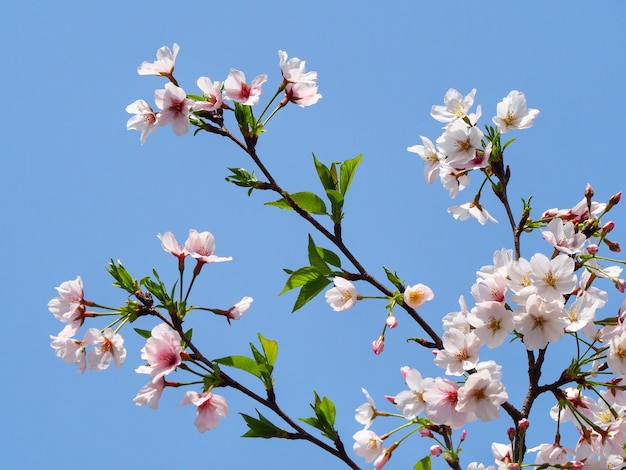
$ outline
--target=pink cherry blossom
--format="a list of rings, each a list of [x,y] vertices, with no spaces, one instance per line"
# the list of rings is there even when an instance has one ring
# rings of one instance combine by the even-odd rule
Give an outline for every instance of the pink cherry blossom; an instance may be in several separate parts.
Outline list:
[[[335,287],[334,287],[327,291],[325,295],[326,301],[335,311],[341,311],[349,309],[353,307],[358,299],[358,295],[355,286],[349,281],[344,278],[337,276],[335,276],[333,280]]]
[[[134,114],[136,115],[128,119],[127,124],[127,130],[136,130],[141,132],[140,138],[142,146],[145,143],[147,136],[156,130],[156,126],[157,116],[149,105],[143,100],[136,100],[136,101],[127,106],[125,110],[130,114]]]
[[[197,406],[197,416],[194,422],[199,432],[203,433],[207,430],[214,429],[219,423],[219,417],[227,417],[228,411],[228,406],[225,399],[221,396],[206,391],[203,395],[193,391],[187,391],[180,405],[191,404]]]
[[[562,253],[571,254],[580,253],[583,249],[586,237],[583,233],[575,233],[574,224],[570,221],[563,222],[560,218],[553,218],[548,224],[545,231],[542,232],[542,237],[551,245]]]
[[[473,160],[476,156],[476,151],[482,150],[482,139],[484,135],[482,131],[476,126],[469,127],[463,120],[457,120],[452,123],[436,141],[439,151],[447,156],[446,164],[456,169],[456,165],[463,165]]]
[[[542,349],[546,347],[549,342],[556,342],[564,336],[566,324],[565,320],[562,315],[562,308],[557,302],[547,302],[535,294],[530,294],[525,305],[519,306],[516,314],[513,319],[515,328],[519,333],[523,335],[523,342],[528,350]]]
[[[227,318],[230,320],[237,320],[248,311],[252,302],[253,302],[253,297],[246,296],[227,311]]]
[[[163,235],[159,234],[157,236],[161,241],[163,250],[170,253],[176,257],[181,261],[189,254],[184,246],[180,245],[172,232],[165,232]]]
[[[288,55],[285,51],[279,50],[278,52],[282,76],[287,83],[308,83],[316,86],[317,80],[317,72],[312,71],[306,73],[305,68],[306,62],[297,58],[292,58],[287,60]]]
[[[452,213],[454,218],[464,221],[471,217],[477,220],[481,225],[485,225],[488,220],[494,223],[498,223],[498,221],[490,215],[484,207],[474,202],[469,202],[461,205],[448,208],[447,212]]]
[[[533,284],[537,290],[537,294],[547,301],[556,301],[561,300],[563,295],[571,292],[576,285],[577,278],[573,272],[575,267],[574,260],[565,254],[561,254],[551,260],[541,253],[537,253],[531,258],[530,263],[531,272],[529,276]]]
[[[233,257],[219,257],[213,254],[215,250],[215,242],[214,237],[211,232],[206,231],[199,233],[196,229],[190,229],[189,234],[184,246],[185,249],[191,256],[204,263],[231,261]]]
[[[368,429],[371,425],[373,421],[376,416],[376,407],[374,402],[372,398],[366,389],[363,388],[361,389],[364,394],[366,398],[367,402],[361,405],[356,409],[355,420],[361,424],[364,425],[364,429]]]
[[[535,447],[528,449],[528,452],[538,452],[535,462],[535,464],[565,464],[570,460],[569,455],[574,453],[573,449],[565,448],[558,444],[554,443],[552,444],[541,444]]]
[[[244,73],[231,67],[229,75],[224,82],[223,97],[240,103],[244,105],[252,106],[258,103],[262,90],[262,84],[267,81],[267,75],[261,74],[254,78],[250,85],[247,84]]]
[[[503,384],[499,380],[495,380],[491,375],[488,370],[483,370],[469,376],[465,383],[458,391],[458,403],[456,409],[461,412],[469,412],[474,414],[483,421],[490,421],[499,418],[499,406],[508,399],[508,395]]]
[[[318,87],[316,84],[305,82],[299,82],[297,83],[288,83],[285,88],[285,96],[281,104],[286,104],[287,102],[291,102],[301,107],[309,106],[314,104],[322,98],[322,95],[318,93]]]
[[[89,328],[86,333],[83,342],[84,346],[88,346],[93,345],[87,356],[88,365],[90,369],[98,371],[107,369],[112,360],[118,369],[124,361],[127,353],[123,345],[124,341],[121,335],[108,328],[102,332],[96,328]]]
[[[423,395],[425,387],[434,380],[431,378],[423,378],[418,370],[406,367],[401,369],[406,384],[410,390],[401,391],[395,396],[394,401],[397,407],[407,419],[413,419],[425,411],[426,405]]]
[[[65,281],[56,289],[60,296],[51,299],[48,303],[48,309],[55,317],[58,320],[65,323],[69,323],[80,317],[84,311],[84,298],[82,278],[79,275],[75,280]]]
[[[423,284],[419,283],[412,286],[407,286],[403,294],[404,302],[410,307],[414,309],[420,308],[424,303],[433,299],[434,295],[433,291],[427,286]]]
[[[527,108],[525,93],[513,89],[497,106],[497,114],[493,119],[500,133],[504,134],[511,129],[523,129],[530,128],[533,124],[535,118],[539,115],[540,110]]]
[[[194,101],[187,98],[184,90],[170,82],[165,85],[165,89],[155,90],[155,102],[161,111],[157,116],[156,125],[163,126],[171,124],[173,130],[176,135],[180,136],[185,134],[189,131],[190,125],[188,117],[190,109],[194,106]]]
[[[145,346],[141,349],[141,358],[149,364],[141,366],[136,369],[137,373],[151,374],[152,382],[155,383],[161,378],[175,370],[181,363],[181,353],[183,349],[181,345],[181,339],[180,335],[166,324],[162,323],[153,328],[150,337],[147,341]]]
[[[480,340],[481,344],[493,349],[503,344],[508,334],[514,330],[512,313],[504,307],[502,303],[494,301],[479,302],[470,312],[468,319],[470,323],[474,328],[474,332]]]
[[[146,61],[141,64],[138,68],[138,75],[158,75],[170,77],[174,69],[176,58],[180,48],[178,44],[174,43],[171,51],[166,45],[160,48],[156,52],[157,60],[154,62],[150,63]]]
[[[446,374],[451,375],[462,375],[467,371],[471,370],[475,367],[479,360],[478,353],[480,346],[480,341],[477,335],[472,332],[464,333],[459,330],[451,329],[444,333],[442,340],[444,349],[438,351],[434,361],[438,366],[446,369]]]
[[[55,351],[56,356],[61,358],[65,363],[77,365],[77,371],[82,374],[86,368],[86,353],[83,341],[72,337],[75,333],[75,332],[71,325],[68,325],[56,336],[49,335],[52,340],[51,346]]]
[[[447,379],[438,377],[424,387],[423,397],[426,403],[425,416],[436,424],[444,424],[450,426],[455,429],[462,427],[466,422],[473,421],[475,418],[472,413],[461,412],[457,410],[459,385]]]
[[[161,377],[155,382],[150,381],[143,387],[139,391],[133,401],[138,406],[142,406],[147,404],[152,409],[157,409],[159,401],[165,386],[165,380]]]
[[[193,107],[194,111],[198,111],[202,110],[207,111],[215,111],[223,107],[222,88],[222,84],[218,81],[212,82],[209,77],[200,77],[197,81],[197,85],[203,93],[205,100],[203,101],[195,101]]]

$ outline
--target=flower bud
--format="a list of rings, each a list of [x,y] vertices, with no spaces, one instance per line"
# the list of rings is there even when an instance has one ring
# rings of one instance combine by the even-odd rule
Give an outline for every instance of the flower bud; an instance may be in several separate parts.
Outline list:
[[[509,439],[510,440],[512,441],[514,439],[515,435],[515,429],[512,427],[511,427],[507,429],[507,435]]]
[[[613,221],[609,221],[603,225],[601,229],[601,233],[604,235],[608,233],[613,230],[615,226],[615,222]]]
[[[610,198],[605,209],[605,212],[607,212],[613,207],[620,202],[620,201],[622,193],[621,191],[610,197]]]
[[[523,430],[527,430],[529,426],[529,422],[528,419],[524,418],[518,422],[518,425],[519,429]]]
[[[466,439],[467,435],[467,431],[465,430],[463,430],[461,435],[460,440],[462,442]]]
[[[586,198],[590,201],[594,194],[594,192],[593,188],[588,182],[587,185],[585,189],[585,194],[584,192],[585,198]]]
[[[430,447],[430,454],[434,456],[438,456],[441,455],[442,451],[441,447],[438,445],[434,445]]]
[[[619,243],[606,239],[604,239],[604,241],[607,245],[608,246],[610,251],[615,252],[621,252],[621,249]]]
[[[419,431],[419,432],[422,437],[433,437],[433,436],[432,432],[428,429],[423,429]]]
[[[377,340],[373,341],[372,345],[372,349],[374,353],[374,354],[379,355],[383,352],[384,346],[384,337],[380,336]]]
[[[591,244],[587,246],[587,252],[590,254],[594,255],[598,253],[599,249],[598,245],[596,244]]]

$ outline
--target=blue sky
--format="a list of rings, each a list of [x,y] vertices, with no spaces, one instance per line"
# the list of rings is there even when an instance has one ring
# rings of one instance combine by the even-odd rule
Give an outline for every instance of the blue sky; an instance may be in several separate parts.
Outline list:
[[[388,335],[385,352],[376,358],[369,349],[385,321],[383,301],[362,302],[350,311],[335,314],[320,298],[292,316],[293,293],[277,297],[286,279],[282,269],[305,265],[308,226],[289,212],[263,206],[272,196],[244,191],[225,182],[226,167],[253,165],[227,140],[207,135],[176,137],[169,128],[161,128],[141,147],[138,133],[126,131],[126,106],[140,97],[150,102],[164,79],[138,76],[135,69],[144,60],[152,61],[159,46],[180,44],[175,77],[188,92],[196,94],[195,80],[203,74],[222,81],[233,66],[250,77],[267,72],[265,99],[279,82],[278,49],[306,60],[308,69],[318,71],[321,101],[311,108],[286,107],[272,121],[256,150],[288,191],[319,190],[310,154],[327,163],[364,154],[345,207],[344,235],[347,243],[373,275],[384,280],[383,264],[411,283],[424,282],[432,287],[437,297],[421,312],[437,326],[442,315],[457,309],[459,294],[468,296],[477,269],[491,262],[493,251],[512,244],[494,197],[482,201],[501,224],[483,227],[474,221],[455,222],[445,209],[471,200],[476,183],[452,201],[438,183],[429,188],[423,180],[421,159],[405,150],[423,135],[436,139],[442,126],[428,115],[451,86],[465,94],[474,87],[487,124],[498,102],[512,89],[524,90],[530,106],[542,110],[533,129],[514,133],[517,140],[507,154],[513,172],[512,201],[533,195],[536,214],[550,207],[570,207],[580,200],[589,181],[601,202],[623,188],[622,91],[626,76],[624,19],[626,7],[622,2],[496,2],[355,1],[333,2],[204,2],[14,2],[4,6],[0,27],[5,56],[2,76],[5,110],[0,116],[2,162],[0,200],[3,218],[1,272],[6,294],[4,302],[5,340],[0,343],[3,371],[0,459],[6,468],[242,468],[342,468],[337,461],[306,443],[240,439],[246,428],[237,413],[254,414],[255,404],[224,389],[232,413],[216,429],[201,435],[194,428],[192,407],[178,408],[183,391],[168,391],[157,411],[134,406],[132,399],[146,378],[135,373],[143,341],[125,328],[128,356],[122,369],[81,375],[53,355],[48,337],[62,328],[45,307],[61,282],[82,275],[87,298],[111,305],[124,303],[124,294],[112,288],[105,267],[110,258],[121,260],[137,278],[156,268],[169,282],[175,280],[175,260],[161,250],[156,234],[171,230],[183,241],[190,227],[214,233],[218,254],[235,260],[205,269],[194,291],[195,303],[226,307],[248,294],[256,300],[244,318],[231,326],[201,314],[192,319],[195,336],[210,357],[245,353],[258,332],[279,342],[276,394],[292,417],[307,417],[314,390],[336,401],[339,431],[349,447],[358,428],[352,411],[365,400],[359,388],[366,387],[378,403],[405,388],[398,369],[406,364],[435,375],[429,353],[403,341],[420,333],[407,316],[399,315],[400,325]],[[491,426],[472,425],[463,462],[493,460],[487,447],[478,446],[486,429],[503,443],[507,421]],[[415,439],[395,453],[389,468],[411,468],[432,443]],[[513,397],[525,364],[509,358],[503,379]],[[533,248],[550,253],[535,234],[522,242],[523,255],[530,257]],[[608,286],[611,313],[622,301]],[[623,209],[614,212],[619,240]],[[374,427],[382,433],[393,425],[382,422]]]

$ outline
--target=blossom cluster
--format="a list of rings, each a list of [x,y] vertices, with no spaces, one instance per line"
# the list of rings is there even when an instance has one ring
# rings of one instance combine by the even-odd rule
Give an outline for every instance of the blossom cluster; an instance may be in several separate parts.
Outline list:
[[[443,349],[436,350],[434,361],[449,377],[423,378],[418,370],[403,366],[401,373],[409,389],[389,398],[409,421],[424,416],[431,423],[457,429],[476,419],[488,421],[498,418],[500,406],[509,399],[502,381],[502,368],[493,361],[479,361],[480,347],[496,348],[512,338],[520,338],[527,351],[540,351],[568,335],[589,345],[584,355],[573,358],[577,366],[569,371],[570,379],[562,382],[577,381],[585,386],[561,388],[554,386],[554,393],[564,396],[551,410],[551,416],[560,422],[574,421],[581,437],[573,448],[562,447],[557,436],[554,443],[543,444],[528,450],[537,453],[536,464],[593,464],[612,469],[616,461],[623,465],[626,442],[626,300],[615,318],[599,319],[596,312],[607,304],[608,293],[591,284],[597,279],[608,278],[620,292],[624,291],[621,266],[601,266],[596,239],[615,251],[617,245],[604,237],[615,225],[611,221],[599,229],[582,233],[584,228],[594,224],[620,199],[619,193],[607,204],[591,201],[589,187],[585,199],[571,209],[546,211],[542,216],[544,228],[541,236],[555,251],[551,259],[539,252],[529,259],[515,258],[512,251],[504,249],[494,254],[494,263],[479,270],[471,292],[475,304],[472,308],[460,297],[460,310],[443,316]],[[357,409],[356,420],[366,427],[354,435],[356,453],[369,461],[383,459],[387,452],[380,437],[368,428],[379,413],[367,392],[368,403]],[[511,446],[495,443],[492,447],[498,469],[513,468]],[[609,368],[614,376],[603,380],[588,380],[600,373],[609,375]],[[590,389],[599,396],[595,401],[583,389]]]
[[[138,302],[128,300],[126,305],[118,308],[106,307],[85,299],[82,278],[63,282],[57,289],[59,295],[49,301],[48,308],[55,318],[66,325],[57,336],[51,336],[51,346],[64,362],[76,365],[80,374],[88,368],[98,371],[107,369],[112,362],[118,367],[123,364],[127,354],[122,337],[119,332],[125,324],[134,322],[141,316],[150,315],[158,317],[162,321],[150,331],[142,330],[147,340],[141,351],[141,359],[147,363],[136,368],[137,373],[150,375],[150,380],[137,394],[134,401],[137,405],[146,405],[155,410],[165,386],[178,387],[181,383],[168,381],[167,376],[175,371],[186,361],[185,369],[191,371],[194,363],[186,351],[186,343],[180,333],[172,326],[182,324],[182,318],[196,307],[187,307],[185,311],[179,312],[170,321],[153,306],[152,293],[169,306],[170,313],[184,306],[185,302],[177,303],[167,297],[157,284],[146,282],[147,292],[141,291],[139,283],[131,279],[124,267],[120,263],[111,266],[109,270],[116,280],[118,287],[123,288],[136,297]],[[185,243],[181,245],[170,231],[158,236],[163,249],[176,257],[182,281],[185,259],[189,256],[197,261],[192,276],[197,278],[204,264],[229,261],[233,258],[215,256],[215,241],[212,234],[191,229]],[[220,418],[228,415],[228,406],[224,398],[205,388],[202,393],[187,391],[180,405],[192,404],[197,407],[196,427],[200,433],[216,427]],[[227,310],[214,308],[202,309],[225,317],[228,321],[240,319],[248,310],[253,300],[250,296],[246,296]],[[86,330],[82,340],[75,337],[86,319],[101,316],[115,318],[110,324],[102,329],[92,327]]]
[[[127,129],[141,132],[141,144],[145,143],[148,135],[156,130],[156,126],[171,125],[175,134],[179,136],[188,133],[194,117],[202,116],[206,113],[220,113],[224,110],[234,110],[224,100],[229,100],[247,106],[253,106],[259,103],[263,85],[268,79],[267,74],[260,74],[248,82],[243,71],[232,68],[224,81],[214,81],[207,76],[198,77],[196,84],[203,96],[189,95],[179,85],[173,75],[176,60],[180,47],[175,43],[171,49],[165,45],[157,51],[157,60],[153,62],[143,62],[138,68],[139,75],[154,75],[166,77],[170,80],[163,89],[155,90],[154,101],[160,111],[156,112],[145,100],[137,100],[126,107],[126,111],[135,115],[127,121]],[[318,92],[317,72],[306,72],[305,61],[295,58],[288,59],[286,51],[278,50],[279,64],[283,79],[278,88],[277,94],[284,92],[279,108],[290,102],[302,107],[313,105],[322,97]]]
[[[424,176],[427,183],[432,184],[438,176],[452,199],[469,185],[469,174],[473,169],[486,171],[492,161],[501,155],[492,155],[494,141],[489,141],[478,125],[478,121],[483,111],[479,105],[475,113],[470,113],[476,94],[476,89],[472,89],[465,97],[455,89],[449,89],[444,98],[444,105],[436,105],[432,107],[431,116],[436,120],[445,124],[444,131],[434,144],[428,137],[420,136],[423,144],[407,147],[408,152],[416,153],[425,161]],[[497,106],[497,113],[492,120],[499,134],[503,134],[512,129],[525,129],[531,127],[540,110],[527,108],[526,97],[522,92],[513,89]],[[452,213],[455,218],[465,220],[470,217],[474,218],[484,225],[488,221],[497,222],[480,203],[478,194],[473,201],[449,208],[448,212]]]

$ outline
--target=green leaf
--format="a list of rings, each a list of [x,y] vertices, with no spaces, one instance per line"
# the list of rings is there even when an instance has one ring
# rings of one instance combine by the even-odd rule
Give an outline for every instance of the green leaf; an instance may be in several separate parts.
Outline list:
[[[288,438],[288,432],[276,426],[266,418],[256,409],[258,419],[242,413],[240,413],[246,422],[249,429],[242,437],[274,438]]]
[[[397,289],[402,290],[404,287],[404,283],[399,278],[396,272],[392,272],[387,268],[383,266],[383,268],[386,274],[388,279]]]
[[[432,456],[428,455],[425,457],[417,462],[413,468],[413,470],[430,470],[431,468],[431,457]]]
[[[351,184],[354,176],[355,171],[358,166],[361,162],[362,158],[362,154],[359,154],[358,156],[352,159],[344,161],[340,167],[340,183],[339,187],[342,194],[345,195]]]
[[[321,431],[324,436],[330,439],[334,442],[338,439],[338,434],[334,427],[336,412],[334,403],[324,396],[322,400],[314,390],[315,399],[313,404],[309,404],[315,413],[315,417],[300,418],[300,421],[304,422]]]
[[[278,345],[277,341],[264,338],[259,332],[258,336],[266,358],[269,365],[273,366],[276,360],[278,352]]]
[[[149,330],[145,330],[137,328],[134,328],[134,331],[138,333],[141,336],[146,339],[149,339],[151,336],[151,331]]]
[[[298,193],[289,194],[296,204],[309,213],[317,215],[327,215],[327,210],[324,201],[318,196],[310,192],[296,192]],[[280,200],[265,203],[265,205],[277,207],[282,209],[293,210],[293,208],[289,203],[286,198],[281,198]]]
[[[277,295],[281,295],[295,288],[305,285],[313,280],[324,276],[319,271],[316,267],[312,266],[306,266],[298,269],[291,274],[286,283],[282,291]]]
[[[233,173],[225,178],[226,181],[241,187],[247,187],[253,189],[257,188],[259,182],[257,178],[255,177],[254,172],[250,173],[246,169],[242,168],[229,168],[227,169]]]
[[[260,378],[262,374],[258,364],[252,359],[248,357],[236,355],[237,356],[227,356],[222,358],[216,359],[215,358],[213,362],[226,366],[233,367],[242,370]]]
[[[331,203],[331,218],[334,223],[340,223],[343,217],[343,208],[344,198],[342,193],[338,191],[334,190],[327,190],[326,192],[329,199]]]
[[[324,165],[324,164],[317,160],[314,154],[312,153],[317,173],[321,183],[325,190],[337,190],[337,184],[336,171],[334,179],[330,169]]]
[[[319,277],[310,281],[303,286],[300,290],[293,308],[292,313],[301,308],[315,297],[327,286],[332,283],[327,278],[323,277]]]
[[[106,269],[116,281],[113,284],[113,286],[118,287],[125,290],[131,294],[133,294],[139,289],[139,285],[135,279],[130,275],[118,259],[117,264],[111,259]]]
[[[321,273],[328,276],[331,272],[331,270],[323,259],[321,254],[318,250],[310,234],[308,236],[308,257],[312,267],[316,267],[319,271]]]

